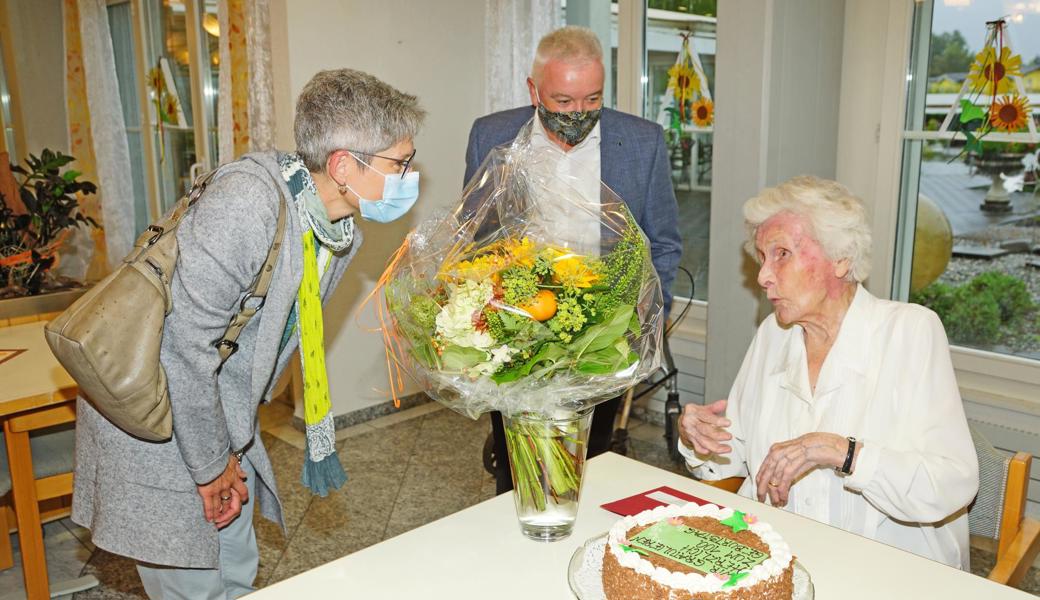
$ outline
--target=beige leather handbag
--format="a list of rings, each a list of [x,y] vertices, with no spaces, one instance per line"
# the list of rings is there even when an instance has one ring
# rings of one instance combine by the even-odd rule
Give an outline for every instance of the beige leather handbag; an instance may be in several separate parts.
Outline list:
[[[116,270],[97,284],[45,327],[46,339],[57,359],[78,384],[80,393],[104,416],[127,433],[149,441],[165,441],[172,436],[172,421],[166,376],[159,359],[165,318],[171,309],[170,283],[179,255],[176,231],[187,210],[201,197],[215,170],[197,180],[188,194],[179,201],[172,212],[146,230],[135,243],[135,247]],[[269,287],[285,229],[286,207],[281,201],[275,237],[265,261],[221,339],[214,342],[223,364],[237,349],[237,338],[247,323],[262,307]]]

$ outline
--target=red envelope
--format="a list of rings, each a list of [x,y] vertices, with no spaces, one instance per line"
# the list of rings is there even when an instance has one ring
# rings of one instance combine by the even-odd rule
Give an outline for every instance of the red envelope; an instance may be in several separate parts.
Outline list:
[[[710,502],[667,486],[662,486],[628,497],[602,505],[600,506],[609,511],[622,516],[631,516],[646,510],[670,504],[677,504],[692,502],[702,505]]]

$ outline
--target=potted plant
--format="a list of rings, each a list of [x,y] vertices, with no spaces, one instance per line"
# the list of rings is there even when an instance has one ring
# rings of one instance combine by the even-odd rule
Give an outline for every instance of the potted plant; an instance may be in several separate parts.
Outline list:
[[[94,194],[97,189],[93,182],[79,180],[81,173],[73,169],[61,170],[75,159],[58,151],[44,149],[39,157],[29,154],[24,166],[12,165],[11,172],[23,176],[18,188],[19,198],[7,198],[0,192],[0,298],[37,295],[41,292],[70,287],[76,283],[55,277],[52,272],[58,261],[58,252],[74,226],[82,225],[99,228],[97,221],[79,212],[78,194]]]

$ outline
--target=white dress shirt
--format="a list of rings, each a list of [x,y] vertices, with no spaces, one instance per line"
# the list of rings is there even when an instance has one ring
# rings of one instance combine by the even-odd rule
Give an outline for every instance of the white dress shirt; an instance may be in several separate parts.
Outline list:
[[[532,127],[531,138],[532,149],[546,153],[547,160],[535,162],[535,169],[541,171],[543,177],[537,179],[545,184],[537,187],[533,195],[543,224],[549,225],[546,241],[569,248],[580,254],[594,256],[600,255],[601,220],[600,215],[600,123],[596,124],[587,137],[566,153],[549,138],[537,114]]]
[[[819,373],[815,395],[810,388],[802,327],[781,328],[772,314],[763,321],[748,351],[729,395],[726,416],[730,421],[732,453],[703,457],[678,443],[694,475],[710,480],[749,475],[738,493],[754,499],[756,492],[755,477],[772,444],[789,440],[810,432],[829,432],[854,437],[862,444],[853,473],[845,477],[830,468],[814,468],[791,487],[787,510],[967,571],[969,562],[969,538],[966,508],[978,491],[978,465],[955,378],[944,328],[934,312],[916,305],[877,299],[860,286],[847,312],[838,335]]]

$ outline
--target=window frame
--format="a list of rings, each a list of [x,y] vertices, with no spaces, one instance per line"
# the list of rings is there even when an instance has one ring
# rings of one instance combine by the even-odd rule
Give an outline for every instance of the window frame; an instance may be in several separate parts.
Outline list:
[[[133,24],[134,50],[134,67],[142,125],[137,133],[141,136],[145,167],[146,204],[149,210],[148,221],[153,222],[164,214],[157,154],[158,150],[153,132],[154,125],[151,121],[151,109],[147,85],[148,55],[154,53],[146,35],[149,30],[148,10],[162,10],[161,0],[107,0],[107,5],[130,4]],[[201,64],[201,56],[208,56],[201,44],[205,40],[200,17],[203,0],[183,0],[185,7],[185,16],[189,62],[190,98],[192,110],[192,126],[196,159],[189,172],[192,179],[216,166],[216,157],[212,156],[209,144],[209,115],[204,106],[203,91],[205,87],[204,74]]]
[[[878,287],[887,292],[880,295],[903,301],[908,298],[914,229],[906,224],[916,221],[917,202],[904,202],[908,190],[901,173],[908,167],[906,152],[912,143],[938,137],[906,126],[913,105],[915,88],[913,60],[924,61],[924,69],[915,71],[927,73],[927,53],[931,30],[931,13],[922,18],[924,0],[908,4],[902,0],[888,0],[890,31],[905,32],[904,44],[900,47],[890,48],[883,66],[881,110],[879,115],[876,178],[878,183],[874,211],[875,250],[879,250],[879,238],[883,244],[889,242],[879,266],[872,277],[885,282]],[[965,398],[1036,412],[1040,407],[1040,360],[950,344],[950,351],[959,386]],[[901,59],[894,61],[893,49]],[[877,235],[883,231],[891,231],[888,235]],[[884,229],[889,222],[893,229]]]

